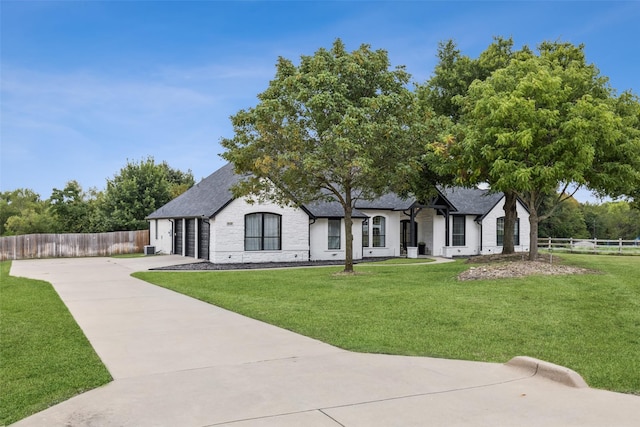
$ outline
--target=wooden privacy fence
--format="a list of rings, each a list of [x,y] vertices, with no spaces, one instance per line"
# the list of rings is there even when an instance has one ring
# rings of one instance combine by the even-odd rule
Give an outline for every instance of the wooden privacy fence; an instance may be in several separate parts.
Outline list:
[[[65,234],[35,234],[0,237],[0,260],[12,260],[42,258],[103,256],[132,253],[142,253],[145,245],[149,245],[149,230],[139,230],[137,231],[128,231],[101,233]]]
[[[626,240],[620,239],[616,240],[594,239],[555,238],[538,238],[538,245],[539,249],[544,249],[555,252],[584,253],[609,254],[634,255],[640,255],[640,240]]]

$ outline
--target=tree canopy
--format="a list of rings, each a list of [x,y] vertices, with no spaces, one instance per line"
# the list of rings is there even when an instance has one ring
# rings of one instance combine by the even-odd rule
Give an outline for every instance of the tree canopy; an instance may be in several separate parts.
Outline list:
[[[485,80],[496,70],[505,67],[516,54],[513,50],[513,40],[495,36],[493,43],[475,59],[462,55],[453,40],[439,43],[438,62],[431,77],[424,85],[418,85],[417,92],[421,105],[431,109],[440,116],[450,120],[450,137],[434,141],[428,146],[435,155],[425,158],[431,166],[427,169],[439,171],[435,174],[423,174],[418,186],[427,186],[433,183],[444,185],[453,184],[465,186],[475,186],[482,182],[488,181],[486,174],[487,167],[481,168],[483,172],[474,176],[467,175],[464,158],[459,151],[452,153],[449,146],[457,138],[464,138],[464,127],[460,125],[463,115],[463,106],[458,99],[467,95],[472,82]],[[503,253],[508,254],[514,252],[514,229],[517,217],[516,202],[517,195],[512,191],[504,191],[505,198],[504,211],[505,211]]]
[[[471,179],[486,179],[494,189],[506,192],[513,191],[525,202],[530,212],[531,243],[530,258],[535,259],[537,252],[536,240],[538,235],[539,209],[545,196],[561,188],[561,195],[571,185],[582,185],[600,190],[604,194],[629,194],[640,186],[640,145],[634,125],[637,100],[633,100],[627,95],[617,98],[595,65],[586,63],[583,47],[565,43],[544,42],[538,48],[537,54],[526,49],[520,52],[503,68],[497,69],[485,80],[474,80],[466,96],[460,97],[464,135],[457,145],[456,152],[465,166],[464,172]]]
[[[11,191],[5,191],[0,194],[0,230],[2,235],[11,235],[55,232],[55,222],[48,212],[49,202],[41,200],[40,195],[29,189],[22,188]]]
[[[194,180],[191,170],[185,173],[173,169],[165,162],[157,164],[151,156],[139,162],[129,161],[112,179],[108,179],[103,199],[100,204],[101,218],[108,230],[112,231],[144,229],[148,227],[146,216],[165,204],[194,184]]]
[[[63,189],[54,188],[51,196],[49,200],[50,204],[49,208],[56,222],[57,229],[62,232],[69,233],[83,233],[95,231],[95,219],[97,207],[96,199],[91,197],[84,192],[80,184],[77,181],[73,180],[67,183]]]
[[[264,92],[258,95],[259,103],[255,107],[240,111],[231,118],[236,136],[220,141],[226,152],[221,156],[234,163],[237,172],[250,173],[250,177],[235,189],[237,195],[252,195],[285,203],[306,203],[319,200],[339,202],[344,210],[346,246],[345,272],[352,272],[352,211],[357,200],[374,198],[393,189],[407,190],[407,177],[416,172],[421,143],[412,137],[412,126],[417,123],[419,114],[414,95],[407,87],[410,77],[403,67],[390,68],[387,51],[373,50],[366,44],[349,53],[339,38],[329,50],[321,48],[312,56],[302,56],[298,66],[286,58],[278,58],[275,77]]]

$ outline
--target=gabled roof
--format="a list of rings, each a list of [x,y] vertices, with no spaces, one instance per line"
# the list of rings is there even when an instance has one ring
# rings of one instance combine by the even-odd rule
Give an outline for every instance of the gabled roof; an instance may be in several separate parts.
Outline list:
[[[241,180],[242,176],[235,174],[233,165],[229,163],[207,177],[176,198],[172,200],[148,216],[147,219],[183,218],[203,217],[210,218],[214,216],[234,199],[231,191],[231,187]]]
[[[146,219],[191,218],[211,218],[216,215],[234,199],[231,188],[244,177],[235,173],[233,165],[228,163],[201,181],[179,196],[149,215]],[[479,215],[486,215],[503,197],[503,193],[492,193],[488,190],[472,189],[457,187],[439,188],[438,204],[449,205],[450,209],[460,214]],[[366,209],[389,210],[407,210],[416,204],[415,199],[403,198],[394,193],[389,193],[373,200],[358,200],[352,215],[355,219],[368,217],[361,210]],[[339,202],[314,202],[301,206],[311,217],[321,218],[344,217],[344,211]]]
[[[503,192],[493,192],[486,190],[474,188],[452,187],[442,188],[439,190],[449,202],[455,206],[457,214],[478,215],[484,215],[491,211],[503,197]]]

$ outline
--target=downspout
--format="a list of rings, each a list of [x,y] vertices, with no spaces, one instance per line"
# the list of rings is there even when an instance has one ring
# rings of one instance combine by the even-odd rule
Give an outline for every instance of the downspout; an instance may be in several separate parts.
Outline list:
[[[313,219],[312,217],[312,222],[309,222],[308,229],[308,260],[311,261],[311,240],[310,236],[311,232],[311,226],[316,223],[317,219],[314,217]]]

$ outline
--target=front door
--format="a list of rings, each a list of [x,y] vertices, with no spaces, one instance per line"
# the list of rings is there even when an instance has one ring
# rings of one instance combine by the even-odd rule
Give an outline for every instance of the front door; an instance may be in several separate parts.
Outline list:
[[[401,228],[400,232],[401,238],[401,254],[406,254],[407,248],[411,243],[410,235],[410,231],[411,227],[410,220],[401,220]],[[418,225],[419,224],[415,223],[414,235],[414,239],[415,245],[417,245]]]

